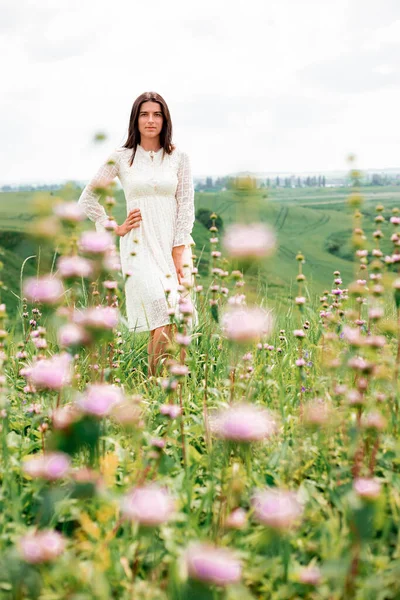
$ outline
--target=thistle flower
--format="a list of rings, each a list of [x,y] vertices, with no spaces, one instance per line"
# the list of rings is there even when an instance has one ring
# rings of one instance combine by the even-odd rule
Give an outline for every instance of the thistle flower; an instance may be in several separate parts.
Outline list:
[[[302,329],[298,329],[293,331],[293,335],[298,338],[302,338],[305,337],[305,333]]]
[[[303,568],[299,571],[298,576],[300,582],[307,585],[317,586],[321,582],[322,576],[321,571],[318,566],[312,565],[307,566]]]
[[[73,322],[93,330],[110,330],[118,325],[119,317],[118,309],[108,306],[96,306],[80,311],[75,310],[73,314]]]
[[[72,404],[67,404],[63,406],[58,408],[53,411],[51,416],[52,418],[53,427],[56,429],[65,429],[71,426],[75,422],[79,419],[80,413],[76,406]]]
[[[136,522],[143,526],[152,527],[161,525],[169,521],[174,513],[175,507],[174,502],[171,498],[166,490],[155,484],[148,484],[139,487],[133,488],[128,494],[124,496],[121,502],[121,509],[122,513],[126,518]]]
[[[281,531],[290,529],[298,523],[303,511],[303,507],[297,499],[295,492],[271,488],[267,488],[269,489],[257,491],[252,499],[255,518],[264,524],[274,529]]]
[[[246,526],[247,520],[247,515],[245,510],[241,508],[236,508],[230,513],[226,519],[225,523],[225,527],[232,529],[242,529]]]
[[[189,346],[191,342],[191,336],[189,335],[185,335],[180,333],[176,333],[175,339],[178,344],[184,346]]]
[[[59,390],[70,383],[72,379],[72,375],[71,364],[73,360],[71,356],[68,353],[64,352],[62,354],[56,355],[49,359],[42,359],[33,364],[28,375],[29,381],[38,388],[53,390]]]
[[[39,278],[32,277],[25,280],[23,286],[23,294],[29,301],[42,303],[46,305],[54,305],[60,302],[65,290],[61,280],[56,277],[51,275],[47,275]]]
[[[234,224],[227,227],[222,243],[228,255],[233,258],[258,259],[271,255],[274,251],[276,246],[276,238],[273,230],[261,223],[255,223],[250,225]]]
[[[238,583],[241,579],[242,570],[241,563],[230,549],[224,548],[219,548],[208,543],[195,542],[189,545],[184,554],[184,559],[189,578],[211,585],[215,585],[223,587],[231,584]]]
[[[52,530],[40,530],[40,531],[29,533],[19,539],[18,544],[19,551],[22,558],[26,563],[34,564],[51,561],[57,558],[64,550],[66,542],[61,534]]]
[[[189,369],[186,365],[182,365],[177,363],[173,363],[169,368],[170,374],[176,377],[182,377],[188,375],[189,371]]]
[[[372,430],[381,431],[385,429],[386,425],[386,420],[380,412],[376,411],[372,411],[362,416],[361,423],[364,428]]]
[[[115,405],[124,401],[124,396],[122,391],[120,388],[106,384],[90,384],[83,394],[78,395],[76,402],[76,406],[84,413],[90,415],[101,418],[109,415]]]
[[[83,328],[76,324],[72,323],[67,324],[62,326],[57,332],[58,342],[60,346],[65,347],[80,345],[84,345],[90,342],[90,338],[87,332]]]
[[[61,256],[57,262],[57,266],[60,274],[62,278],[80,277],[89,278],[93,273],[93,263],[89,260],[85,258],[78,256]]]
[[[236,404],[220,411],[212,420],[211,425],[211,429],[216,436],[226,440],[244,443],[254,442],[269,438],[277,432],[277,424],[271,413],[265,409],[249,404],[241,403],[243,404]]]
[[[79,239],[78,246],[80,251],[88,254],[97,255],[103,255],[110,250],[111,246],[114,244],[112,236],[109,232],[105,231],[84,231]]]
[[[168,404],[164,404],[160,406],[160,413],[165,416],[167,416],[173,419],[177,418],[181,413],[181,409],[178,405]]]
[[[59,217],[63,221],[70,223],[77,223],[81,221],[85,218],[85,214],[80,205],[76,202],[61,202],[63,203],[56,204],[53,208],[53,213]]]
[[[380,494],[381,490],[381,486],[380,482],[375,479],[371,478],[363,478],[361,477],[354,480],[353,487],[354,491],[362,498],[368,500],[375,500]]]
[[[304,409],[303,418],[306,424],[311,425],[318,426],[322,426],[326,424],[329,420],[331,416],[331,408],[329,404],[322,399],[318,398],[311,401],[304,405]]]
[[[53,481],[63,478],[69,473],[71,460],[67,454],[60,452],[54,452],[39,456],[35,456],[25,461],[23,465],[23,469],[25,473],[33,478],[41,478]]]
[[[271,334],[273,325],[272,314],[258,307],[245,307],[229,306],[222,315],[222,331],[226,338],[236,343],[258,342],[263,337]]]

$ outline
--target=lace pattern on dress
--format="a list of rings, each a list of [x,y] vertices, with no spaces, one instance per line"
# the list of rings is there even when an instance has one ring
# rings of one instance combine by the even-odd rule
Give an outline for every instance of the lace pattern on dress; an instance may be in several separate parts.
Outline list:
[[[187,153],[181,152],[180,161],[178,171],[178,183],[176,192],[176,196],[178,208],[177,217],[176,229],[173,246],[186,245],[190,245],[193,241],[191,234],[193,227],[195,218],[194,205],[194,188],[190,161]]]
[[[96,231],[105,231],[104,223],[109,219],[104,207],[100,204],[98,194],[94,191],[96,188],[106,184],[115,178],[119,173],[119,166],[120,154],[114,150],[94,176],[85,187],[78,201],[79,204],[89,219],[95,222]]]

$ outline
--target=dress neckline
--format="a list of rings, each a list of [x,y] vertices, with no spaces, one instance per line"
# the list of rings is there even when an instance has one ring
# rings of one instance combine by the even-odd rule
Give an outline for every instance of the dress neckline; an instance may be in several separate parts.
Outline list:
[[[142,144],[138,144],[138,145],[142,150],[144,152],[148,154],[151,152],[154,152],[152,153],[157,154],[163,150],[162,146],[158,151],[149,150],[145,150],[141,145]]]

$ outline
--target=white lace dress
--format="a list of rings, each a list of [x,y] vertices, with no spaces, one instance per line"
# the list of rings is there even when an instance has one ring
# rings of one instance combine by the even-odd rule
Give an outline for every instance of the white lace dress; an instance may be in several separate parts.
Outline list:
[[[170,323],[168,308],[178,310],[178,280],[172,254],[172,247],[184,245],[184,266],[185,280],[193,281],[192,271],[193,265],[191,245],[195,243],[191,235],[195,217],[194,208],[194,189],[190,162],[187,154],[176,147],[170,156],[161,149],[157,152],[145,150],[138,144],[132,167],[129,163],[133,150],[122,148],[115,149],[85,188],[78,201],[88,218],[94,221],[97,231],[105,231],[104,224],[108,220],[106,212],[94,190],[99,181],[119,178],[125,194],[127,213],[134,208],[140,208],[142,219],[140,225],[119,238],[121,266],[123,276],[130,272],[125,284],[126,309],[129,330],[139,332],[148,331]],[[191,326],[197,325],[198,316],[192,291],[191,297],[194,309]],[[167,301],[165,292],[166,288],[171,290]]]

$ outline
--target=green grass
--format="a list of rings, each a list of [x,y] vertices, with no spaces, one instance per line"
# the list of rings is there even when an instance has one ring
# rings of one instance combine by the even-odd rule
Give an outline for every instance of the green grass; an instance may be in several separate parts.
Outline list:
[[[201,207],[212,210],[222,217],[224,225],[237,221],[261,220],[268,223],[275,229],[278,239],[278,250],[259,275],[260,282],[271,303],[285,303],[290,295],[297,271],[295,256],[299,250],[306,256],[304,271],[308,280],[309,289],[318,294],[331,285],[333,271],[340,270],[344,281],[349,281],[353,275],[352,250],[349,239],[349,231],[352,227],[351,213],[346,203],[350,188],[339,187],[335,188],[274,188],[268,191],[263,189],[248,193],[231,190],[216,193],[196,192],[195,204],[197,209]],[[33,193],[16,192],[2,194],[0,198],[2,207],[0,223],[0,231],[12,231],[21,234],[21,243],[5,255],[5,274],[3,278],[8,289],[5,293],[11,312],[15,309],[12,292],[18,293],[19,270],[25,257],[37,253],[38,248],[23,235],[27,226],[34,218]],[[393,186],[373,188],[369,187],[360,189],[366,199],[362,211],[367,218],[367,234],[372,232],[375,207],[378,203],[383,203],[386,209],[385,214],[387,218],[391,209],[400,205],[400,188]],[[201,223],[196,222],[193,231],[196,247],[197,265],[202,275],[206,275],[210,265],[210,254],[209,233]],[[126,214],[125,201],[123,191],[119,190],[116,195],[116,204],[114,212],[117,222],[122,223]],[[54,194],[67,199],[77,199],[80,191],[69,186],[61,191]],[[339,247],[336,253],[329,252],[330,243],[337,243]],[[383,249],[389,251],[389,232],[383,243]],[[33,259],[26,268],[32,273],[37,263]],[[88,220],[84,226],[92,228],[93,224]]]

